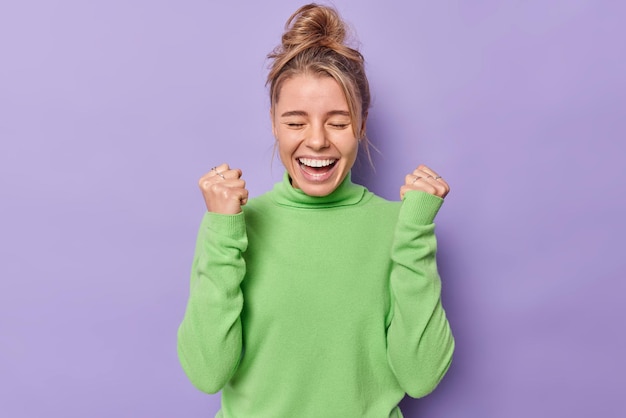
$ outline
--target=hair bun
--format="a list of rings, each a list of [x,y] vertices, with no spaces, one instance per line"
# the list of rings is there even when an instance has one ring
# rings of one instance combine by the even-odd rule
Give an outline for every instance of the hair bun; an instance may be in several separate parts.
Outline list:
[[[272,113],[279,100],[280,92],[284,82],[292,77],[300,75],[326,76],[332,77],[343,91],[350,114],[352,129],[355,137],[361,140],[363,147],[369,155],[365,131],[365,124],[371,100],[368,81],[365,72],[364,58],[357,48],[350,47],[346,41],[349,28],[334,8],[313,3],[301,7],[287,20],[281,44],[274,49],[267,57],[272,60],[266,84],[270,85],[270,96]]]
[[[315,46],[328,47],[332,49],[340,49],[343,44],[346,37],[346,27],[337,12],[331,8],[314,4],[308,4],[297,10],[288,20],[285,27],[285,32],[282,37],[282,46],[284,50],[289,50],[296,47],[299,49],[305,45],[309,47]]]

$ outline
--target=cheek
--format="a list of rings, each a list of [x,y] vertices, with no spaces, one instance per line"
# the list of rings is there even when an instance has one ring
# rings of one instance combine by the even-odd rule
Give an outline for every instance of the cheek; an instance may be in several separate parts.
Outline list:
[[[356,158],[356,156],[358,152],[359,144],[358,140],[354,139],[355,138],[350,138],[344,142],[342,149],[342,154],[346,157],[352,159]]]
[[[279,135],[276,139],[275,145],[278,151],[278,153],[281,159],[284,162],[291,159],[291,156],[295,150],[293,145],[293,141],[291,141],[283,135]]]

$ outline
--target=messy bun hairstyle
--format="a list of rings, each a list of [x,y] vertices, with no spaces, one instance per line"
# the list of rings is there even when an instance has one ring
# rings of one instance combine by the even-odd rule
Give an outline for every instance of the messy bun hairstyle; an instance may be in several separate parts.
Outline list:
[[[267,56],[273,61],[267,78],[272,109],[278,101],[281,88],[285,81],[297,75],[308,74],[332,77],[343,90],[350,112],[352,127],[355,137],[360,139],[367,152],[367,141],[365,135],[365,124],[370,103],[369,85],[364,68],[364,59],[359,51],[346,45],[347,28],[336,10],[330,7],[312,3],[301,7],[287,20],[281,44]]]

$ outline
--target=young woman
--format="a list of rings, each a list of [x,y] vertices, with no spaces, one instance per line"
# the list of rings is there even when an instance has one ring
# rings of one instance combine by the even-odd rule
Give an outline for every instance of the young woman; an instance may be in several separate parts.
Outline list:
[[[217,417],[322,418],[402,417],[398,404],[405,394],[418,398],[432,391],[448,370],[455,344],[440,299],[441,286],[435,259],[436,245],[433,221],[450,187],[434,170],[422,165],[409,174],[400,188],[401,202],[390,202],[351,182],[350,172],[360,146],[367,152],[365,132],[370,97],[362,55],[345,44],[345,26],[334,9],[313,4],[302,7],[289,18],[281,45],[268,56],[274,60],[269,75],[272,125],[280,158],[286,170],[283,181],[267,193],[249,200],[241,170],[224,164],[213,168],[198,181],[208,210],[199,229],[188,304],[178,335],[178,355],[185,371],[195,386],[209,394],[222,390],[222,407]]]

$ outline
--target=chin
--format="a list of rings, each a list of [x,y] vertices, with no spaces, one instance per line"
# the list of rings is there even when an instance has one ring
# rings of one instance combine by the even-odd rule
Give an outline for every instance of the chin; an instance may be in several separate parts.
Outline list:
[[[328,195],[334,192],[341,183],[342,179],[338,181],[335,179],[329,179],[323,182],[317,183],[301,179],[300,180],[297,187],[303,191],[306,194],[310,196],[323,197]]]
[[[305,187],[301,189],[304,193],[310,196],[317,197],[323,197],[328,195],[332,193],[336,188],[328,187],[318,187],[320,186],[314,187]]]

